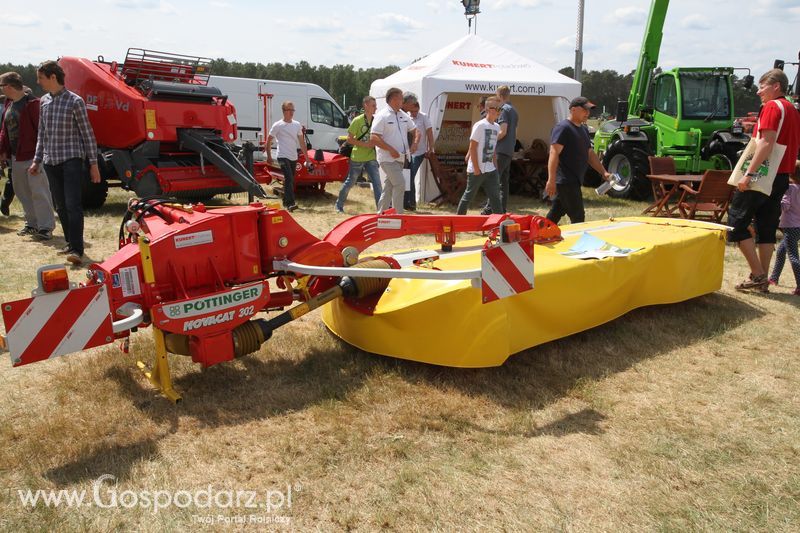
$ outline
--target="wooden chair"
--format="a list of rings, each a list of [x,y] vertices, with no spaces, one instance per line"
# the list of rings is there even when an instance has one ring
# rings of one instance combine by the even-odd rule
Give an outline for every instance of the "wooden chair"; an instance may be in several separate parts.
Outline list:
[[[430,164],[435,183],[440,190],[440,194],[432,201],[435,205],[440,206],[445,203],[457,205],[466,187],[466,174],[455,169],[442,165],[435,154],[427,154],[426,157]]]
[[[650,156],[648,157],[650,168],[650,174],[664,174],[673,175],[677,173],[675,163],[673,157],[660,157]]]
[[[662,157],[648,156],[650,170],[649,175],[665,174],[670,175],[677,174],[675,163],[673,157]],[[653,206],[657,205],[661,200],[671,192],[673,185],[651,180],[651,184],[654,200]],[[672,216],[674,213],[675,206],[665,205],[663,209],[666,216]],[[651,208],[648,208],[645,213],[649,212]]]
[[[727,210],[734,191],[733,187],[727,184],[731,170],[706,170],[696,190],[685,184],[680,185],[682,193],[678,206],[682,218],[693,219],[702,219],[720,223]]]

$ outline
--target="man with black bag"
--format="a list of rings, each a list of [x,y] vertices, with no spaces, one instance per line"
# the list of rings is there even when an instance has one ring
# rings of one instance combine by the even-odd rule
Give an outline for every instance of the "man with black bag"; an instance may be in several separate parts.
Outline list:
[[[378,164],[374,145],[370,138],[370,131],[377,106],[375,98],[367,96],[363,99],[364,113],[354,118],[348,129],[347,143],[340,150],[340,154],[349,149],[346,147],[350,145],[350,151],[349,174],[343,185],[336,202],[335,207],[337,213],[344,213],[344,205],[350,190],[365,169],[371,183],[377,209],[382,190]]]

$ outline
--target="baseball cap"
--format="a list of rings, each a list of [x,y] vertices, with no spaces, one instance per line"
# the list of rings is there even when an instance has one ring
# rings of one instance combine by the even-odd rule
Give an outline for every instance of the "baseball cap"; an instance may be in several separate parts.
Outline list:
[[[582,107],[587,110],[589,110],[597,106],[585,97],[579,96],[570,101],[569,108],[578,107]]]

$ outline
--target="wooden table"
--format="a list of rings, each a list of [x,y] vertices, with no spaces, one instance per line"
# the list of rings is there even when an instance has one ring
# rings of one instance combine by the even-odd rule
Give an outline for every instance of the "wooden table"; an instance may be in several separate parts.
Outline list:
[[[654,202],[641,213],[646,214],[650,213],[653,216],[661,216],[662,212],[668,217],[672,217],[675,212],[676,206],[668,204],[672,198],[679,190],[681,184],[688,184],[694,186],[702,181],[703,174],[657,174],[646,176],[651,182],[654,195]]]

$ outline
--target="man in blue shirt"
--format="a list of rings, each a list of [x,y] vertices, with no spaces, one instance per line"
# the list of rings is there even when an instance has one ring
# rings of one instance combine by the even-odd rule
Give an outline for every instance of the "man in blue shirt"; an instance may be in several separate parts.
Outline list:
[[[546,193],[554,200],[546,218],[557,224],[565,213],[569,217],[571,223],[580,223],[586,219],[581,191],[582,179],[589,165],[608,181],[611,176],[606,170],[593,150],[587,129],[584,125],[589,116],[591,109],[595,107],[587,98],[580,96],[573,99],[569,104],[570,117],[556,124],[552,131],[548,163],[548,178],[545,188]]]

